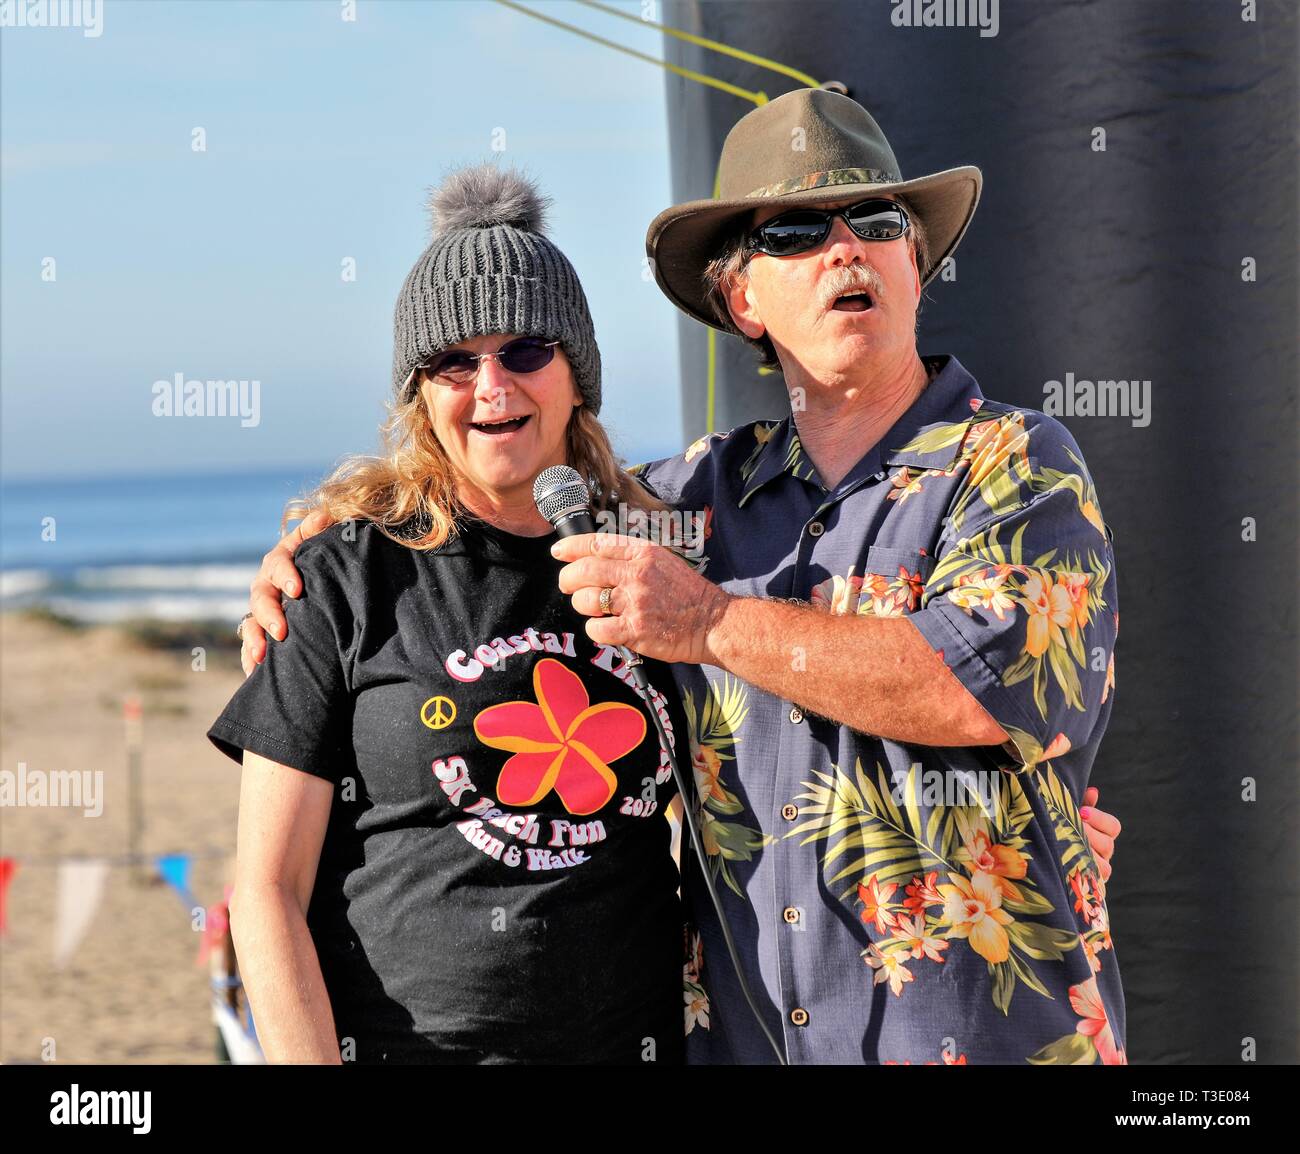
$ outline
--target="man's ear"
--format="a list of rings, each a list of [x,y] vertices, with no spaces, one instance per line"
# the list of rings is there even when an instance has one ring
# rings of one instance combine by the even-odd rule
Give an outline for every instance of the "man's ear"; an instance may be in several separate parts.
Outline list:
[[[737,273],[730,277],[724,290],[724,299],[733,322],[744,336],[756,341],[765,334],[766,329],[758,315],[748,277],[743,273]]]

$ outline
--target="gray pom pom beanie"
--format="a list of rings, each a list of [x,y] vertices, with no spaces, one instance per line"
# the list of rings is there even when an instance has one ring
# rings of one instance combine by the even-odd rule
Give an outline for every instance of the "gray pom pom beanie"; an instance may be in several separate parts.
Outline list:
[[[444,348],[474,337],[509,332],[560,341],[585,404],[597,414],[601,403],[600,358],[587,301],[574,268],[561,251],[544,234],[545,201],[534,183],[517,171],[486,164],[453,171],[429,197],[432,240],[405,280],[395,308],[393,382],[399,401],[410,399],[414,389],[413,370]]]

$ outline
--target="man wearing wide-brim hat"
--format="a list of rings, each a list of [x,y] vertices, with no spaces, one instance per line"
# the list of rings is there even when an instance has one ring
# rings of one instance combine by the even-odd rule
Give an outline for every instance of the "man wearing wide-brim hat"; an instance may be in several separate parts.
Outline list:
[[[1117,603],[1113,547],[1090,474],[1070,433],[1048,415],[989,400],[955,356],[919,356],[915,333],[920,294],[964,236],[980,196],[980,171],[964,166],[906,181],[883,132],[866,110],[845,96],[813,88],[789,93],[744,116],[726,138],[720,166],[720,198],[670,207],[651,223],[646,243],[660,288],[703,324],[741,335],[784,374],[792,412],[702,439],[680,456],[643,466],[638,475],[658,495],[709,528],[697,569],[658,544],[607,535],[568,538],[553,548],[568,564],[559,576],[596,640],[675,662],[686,699],[704,850],[758,1015],[751,1013],[698,867],[685,881],[700,936],[689,945],[685,1010],[692,1062],[1123,1063],[1124,1003],[1106,909],[1103,871],[1117,824],[1084,811],[1089,773],[1113,703]]]

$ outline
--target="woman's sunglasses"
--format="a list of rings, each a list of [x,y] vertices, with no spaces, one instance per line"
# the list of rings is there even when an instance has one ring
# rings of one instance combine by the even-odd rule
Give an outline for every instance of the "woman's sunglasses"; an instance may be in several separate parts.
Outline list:
[[[494,352],[475,353],[460,349],[446,350],[421,367],[428,375],[441,378],[452,383],[466,383],[476,378],[481,361],[494,359],[509,373],[526,374],[538,371],[553,361],[555,347],[561,343],[557,340],[545,341],[538,337],[524,336],[510,341]]]
[[[828,210],[800,209],[784,213],[767,221],[748,235],[745,247],[748,254],[759,252],[773,256],[789,256],[816,248],[827,238],[835,218],[843,218],[855,235],[863,239],[885,241],[899,238],[907,232],[910,222],[906,210],[897,202],[876,198],[844,208]]]

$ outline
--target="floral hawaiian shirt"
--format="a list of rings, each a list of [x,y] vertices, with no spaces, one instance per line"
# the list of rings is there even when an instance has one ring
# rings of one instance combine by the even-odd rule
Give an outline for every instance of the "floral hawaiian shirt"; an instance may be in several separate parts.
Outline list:
[[[1112,539],[1079,448],[1065,426],[1040,412],[990,401],[955,357],[926,358],[931,380],[915,403],[832,491],[824,489],[790,419],[752,424],[699,440],[683,453],[633,470],[657,496],[693,517],[704,538],[699,569],[731,594],[802,601],[828,613],[908,617],[966,688],[1011,737],[1005,746],[937,748],[885,740],[823,719],[710,666],[675,667],[691,730],[697,808],[707,859],[759,1010],[791,1063],[1123,1063],[1126,1015],[1102,883],[1077,809],[1113,704],[1117,603]],[[685,1010],[689,1062],[772,1062],[773,1054],[741,994],[698,864],[684,849],[685,891],[695,922],[687,931]],[[852,667],[843,670],[844,693],[855,692]]]

